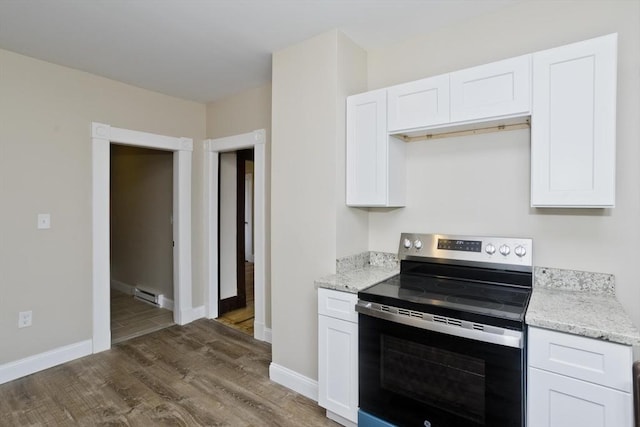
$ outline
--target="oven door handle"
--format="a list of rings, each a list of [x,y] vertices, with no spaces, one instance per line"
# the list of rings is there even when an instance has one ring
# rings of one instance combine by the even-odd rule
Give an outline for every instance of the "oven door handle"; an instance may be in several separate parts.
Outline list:
[[[397,308],[359,300],[355,307],[356,311],[361,314],[393,322],[449,335],[515,348],[523,348],[523,333],[519,331],[465,321],[416,311]]]

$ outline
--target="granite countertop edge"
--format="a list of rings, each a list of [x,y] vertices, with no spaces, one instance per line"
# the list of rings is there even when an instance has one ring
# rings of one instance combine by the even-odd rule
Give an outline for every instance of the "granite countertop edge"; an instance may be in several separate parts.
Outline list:
[[[365,252],[351,256],[338,259],[336,263],[336,274],[328,275],[315,280],[315,287],[335,290],[352,293],[357,293],[362,290],[382,281],[399,274],[399,263],[396,254],[370,251],[372,252]]]
[[[395,267],[366,266],[346,272],[325,276],[314,281],[317,288],[321,288],[337,290],[352,293],[356,293],[375,284],[394,276],[399,273],[399,268]]]
[[[631,319],[615,296],[615,285],[613,275],[535,267],[533,293],[524,319],[527,325],[631,346],[640,346],[640,332],[634,325]]]
[[[533,292],[525,317],[526,325],[632,346],[640,346],[640,332],[634,325],[615,296],[615,287],[612,275],[565,270],[535,267]],[[337,260],[337,274],[328,275],[315,280],[315,288],[322,288],[357,294],[360,291],[398,274],[399,274],[399,263],[393,254],[367,252]]]

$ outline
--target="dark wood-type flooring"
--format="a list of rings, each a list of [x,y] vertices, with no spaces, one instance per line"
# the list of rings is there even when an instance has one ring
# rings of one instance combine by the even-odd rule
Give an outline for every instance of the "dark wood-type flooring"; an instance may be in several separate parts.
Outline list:
[[[0,426],[162,426],[338,426],[324,416],[324,411],[315,402],[270,381],[268,377],[268,366],[270,362],[271,346],[212,320],[203,319],[184,326],[174,326],[117,344],[110,350],[70,362],[14,381],[0,386]]]
[[[230,311],[218,317],[216,320],[233,328],[241,331],[251,336],[255,335],[254,334],[254,263],[245,261],[245,277],[246,307]]]
[[[139,336],[165,328],[173,324],[173,314],[170,310],[159,308],[136,299],[130,294],[111,289],[110,296],[111,332],[112,344],[114,344]]]

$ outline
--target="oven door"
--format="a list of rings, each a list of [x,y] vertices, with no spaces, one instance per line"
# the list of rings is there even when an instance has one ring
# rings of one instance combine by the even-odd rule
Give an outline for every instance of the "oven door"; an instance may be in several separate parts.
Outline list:
[[[524,352],[522,348],[514,348],[441,333],[401,324],[359,313],[359,410],[396,425],[429,427],[476,426],[524,426]]]

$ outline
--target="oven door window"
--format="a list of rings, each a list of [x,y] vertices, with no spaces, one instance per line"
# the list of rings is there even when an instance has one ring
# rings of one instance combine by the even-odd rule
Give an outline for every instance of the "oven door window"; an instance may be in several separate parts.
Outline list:
[[[388,391],[443,410],[483,425],[485,418],[485,365],[484,360],[387,335],[381,335],[381,362],[381,388]]]
[[[360,314],[359,319],[359,398],[361,410],[398,425],[429,425],[433,427],[466,426],[472,427],[489,426],[512,427],[523,425],[524,392],[523,367],[524,362],[522,350],[441,334],[387,321]]]

